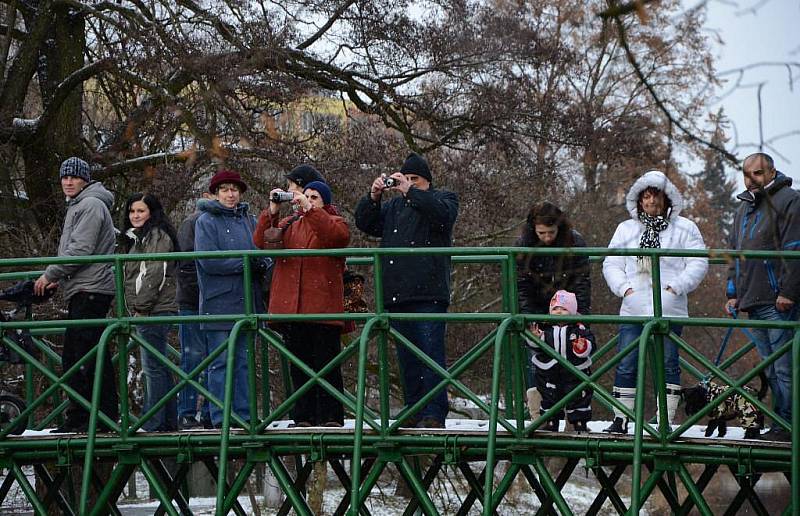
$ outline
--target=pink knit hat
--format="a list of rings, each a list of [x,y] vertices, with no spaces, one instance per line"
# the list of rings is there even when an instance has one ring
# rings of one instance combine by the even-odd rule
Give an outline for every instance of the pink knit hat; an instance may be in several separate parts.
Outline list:
[[[570,315],[577,315],[577,300],[575,294],[564,290],[560,290],[555,293],[550,302],[550,308],[558,306],[566,309]]]

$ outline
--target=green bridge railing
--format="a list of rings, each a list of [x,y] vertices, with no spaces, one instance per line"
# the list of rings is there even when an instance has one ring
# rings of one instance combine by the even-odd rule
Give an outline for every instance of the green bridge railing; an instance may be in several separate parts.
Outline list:
[[[781,471],[791,479],[791,499],[785,512],[800,515],[800,408],[800,322],[664,317],[662,312],[659,257],[708,257],[714,260],[777,258],[791,260],[800,258],[800,252],[751,252],[589,248],[559,249],[502,247],[498,248],[402,248],[205,252],[0,260],[0,269],[15,269],[0,276],[4,281],[32,275],[19,270],[55,263],[114,263],[116,296],[112,314],[106,319],[13,321],[0,324],[4,344],[24,358],[28,407],[0,433],[0,466],[12,474],[37,512],[46,513],[45,504],[25,477],[20,463],[59,459],[65,436],[37,437],[36,445],[8,434],[21,419],[33,429],[43,429],[56,422],[71,400],[90,411],[88,436],[68,439],[68,447],[84,459],[78,514],[101,513],[110,503],[134,465],[141,469],[169,514],[175,494],[142,457],[148,447],[173,453],[212,453],[220,460],[217,475],[217,515],[236,507],[236,497],[256,464],[267,463],[297,514],[309,514],[308,506],[278,457],[288,453],[324,453],[330,449],[352,457],[348,496],[349,514],[358,513],[387,463],[395,464],[414,492],[420,508],[431,515],[438,512],[407,456],[437,450],[454,461],[460,458],[486,462],[482,484],[472,478],[471,497],[481,501],[484,515],[496,510],[517,473],[528,475],[530,464],[540,478],[540,489],[563,515],[571,511],[541,459],[547,453],[584,457],[588,467],[613,459],[632,464],[632,492],[629,513],[636,514],[657,486],[663,490],[663,475],[680,478],[692,504],[705,514],[712,513],[685,464],[694,462]],[[521,254],[556,255],[567,253],[594,257],[644,255],[652,261],[654,317],[532,315],[519,313],[516,259]],[[131,317],[126,313],[122,270],[126,261],[244,257],[245,310],[243,314],[196,316]],[[262,256],[283,257],[314,256],[347,257],[352,266],[371,266],[375,297],[373,313],[284,315],[258,313],[252,303],[251,287],[254,271],[249,259]],[[452,255],[454,263],[498,265],[502,303],[500,312],[427,314],[387,312],[382,301],[381,255]],[[525,365],[528,357],[520,339],[538,340],[528,330],[529,322],[579,321],[593,325],[635,323],[645,325],[641,337],[617,353],[616,336],[596,350],[590,375],[578,369],[553,349],[542,349],[582,382],[542,416],[528,414],[525,401]],[[792,434],[791,448],[754,442],[743,452],[742,444],[710,446],[685,440],[685,432],[734,393],[742,396]],[[669,329],[674,326],[785,328],[794,330],[794,338],[738,379],[727,371],[754,348],[751,342],[717,365]],[[188,374],[134,331],[139,325],[179,323],[234,321],[229,338]],[[593,389],[597,401],[607,408],[616,407],[636,422],[633,440],[583,435],[567,440],[535,432],[585,388]],[[361,323],[360,331],[322,371],[315,372],[287,349],[280,336],[265,323],[322,321],[334,318]],[[288,418],[294,402],[316,383],[335,397],[356,420],[352,433],[324,435],[324,444],[313,444],[314,429],[308,430],[308,443],[297,441],[302,434],[280,435],[269,431],[271,423]],[[442,368],[389,325],[390,320],[437,320],[455,324],[490,323],[494,328],[447,368]],[[698,413],[673,428],[667,425],[663,349],[665,339],[671,339],[680,348],[682,368],[698,379],[710,375],[728,386],[724,392]],[[487,436],[407,435],[402,428],[426,403],[442,390],[449,390],[472,402],[488,421]],[[219,436],[141,433],[141,426],[188,384],[224,411]],[[148,351],[171,371],[178,381],[168,394],[147,412],[136,416],[130,411],[127,375],[130,355],[137,347]],[[398,409],[391,404],[390,339],[415,355],[442,379],[436,388],[413,406]],[[743,387],[786,352],[793,356],[792,421],[786,421]],[[599,380],[635,349],[638,354],[637,393],[652,383],[660,412],[657,425],[646,423],[644,394],[637,397],[633,412],[618,403]],[[40,338],[70,327],[104,327],[98,346],[67,371],[55,372],[61,358]],[[281,359],[302,369],[311,378],[274,407],[269,388],[269,348],[276,350]],[[232,412],[234,347],[240,334],[246,335],[250,392],[249,421]],[[99,410],[104,359],[114,345],[120,403],[120,421],[114,421]],[[212,361],[223,352],[228,356],[224,399],[214,397],[198,378]],[[93,462],[98,457],[118,462],[92,508],[88,507]],[[355,390],[340,392],[324,379],[327,372],[351,359],[356,361]],[[91,400],[81,396],[65,383],[83,364],[95,363],[95,380]],[[476,392],[462,378],[482,358],[491,361],[490,393]],[[39,361],[5,333],[17,329],[32,330],[43,358]],[[232,484],[226,483],[231,455],[248,457]],[[368,375],[377,376],[377,404],[367,400]],[[511,459],[511,467],[496,484],[494,470],[497,461]],[[382,466],[363,470],[360,466],[367,457],[378,458]],[[44,379],[45,385],[37,395],[32,384],[35,374]],[[102,421],[112,432],[98,435],[97,426]],[[654,465],[646,480],[641,468]],[[370,365],[371,352],[377,352],[377,363]]]

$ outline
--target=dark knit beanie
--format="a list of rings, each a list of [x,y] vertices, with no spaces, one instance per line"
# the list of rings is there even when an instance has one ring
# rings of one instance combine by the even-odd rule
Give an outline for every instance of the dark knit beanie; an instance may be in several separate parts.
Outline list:
[[[432,182],[432,176],[427,162],[424,157],[414,152],[412,152],[406,159],[401,168],[400,172],[404,174],[415,174],[425,178],[430,182]]]
[[[332,192],[327,184],[321,181],[312,181],[304,187],[304,191],[310,189],[317,191],[321,196],[325,205],[328,205],[332,203]]]
[[[224,169],[217,172],[212,178],[209,185],[209,191],[215,195],[220,185],[225,184],[236,184],[239,188],[240,192],[243,193],[247,190],[247,185],[242,179],[239,173],[229,170],[224,170]]]
[[[91,169],[87,162],[77,157],[71,157],[62,162],[59,172],[59,178],[62,178],[66,176],[70,176],[82,179],[87,182],[91,182]]]
[[[285,177],[304,189],[310,182],[317,181],[325,183],[325,179],[317,169],[311,165],[307,164],[303,164],[296,167],[288,174]]]

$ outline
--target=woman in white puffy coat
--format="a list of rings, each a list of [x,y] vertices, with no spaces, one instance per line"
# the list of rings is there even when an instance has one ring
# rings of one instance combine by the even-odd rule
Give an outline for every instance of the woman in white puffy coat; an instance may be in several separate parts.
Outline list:
[[[619,224],[608,247],[623,248],[706,249],[705,244],[698,228],[693,222],[679,215],[684,205],[681,194],[661,171],[648,171],[635,182],[626,196],[626,206],[631,218]],[[626,256],[607,256],[603,264],[603,273],[610,290],[622,299],[620,316],[653,316],[652,274],[650,257]],[[667,317],[688,317],[687,295],[699,285],[707,272],[708,262],[706,258],[666,257],[660,259],[662,314]],[[638,350],[634,350],[617,364],[613,395],[625,406],[633,410],[636,392]],[[669,339],[664,339],[664,354],[668,420],[672,423],[680,396],[680,370],[677,346]],[[618,350],[623,349],[641,335],[644,327],[640,324],[622,324],[619,331]],[[614,423],[604,431],[615,433],[627,433],[627,418],[616,409]],[[671,330],[680,335],[682,327],[673,326]]]

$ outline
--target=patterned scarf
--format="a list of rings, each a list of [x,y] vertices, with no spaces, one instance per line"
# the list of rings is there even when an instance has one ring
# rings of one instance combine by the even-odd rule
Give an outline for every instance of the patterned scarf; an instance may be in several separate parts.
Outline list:
[[[669,224],[669,220],[663,216],[652,216],[642,211],[639,214],[639,219],[645,227],[645,231],[642,234],[638,248],[645,249],[660,248],[661,246],[659,234],[667,228]],[[637,256],[639,263],[645,269],[649,270],[650,261],[649,257]]]

